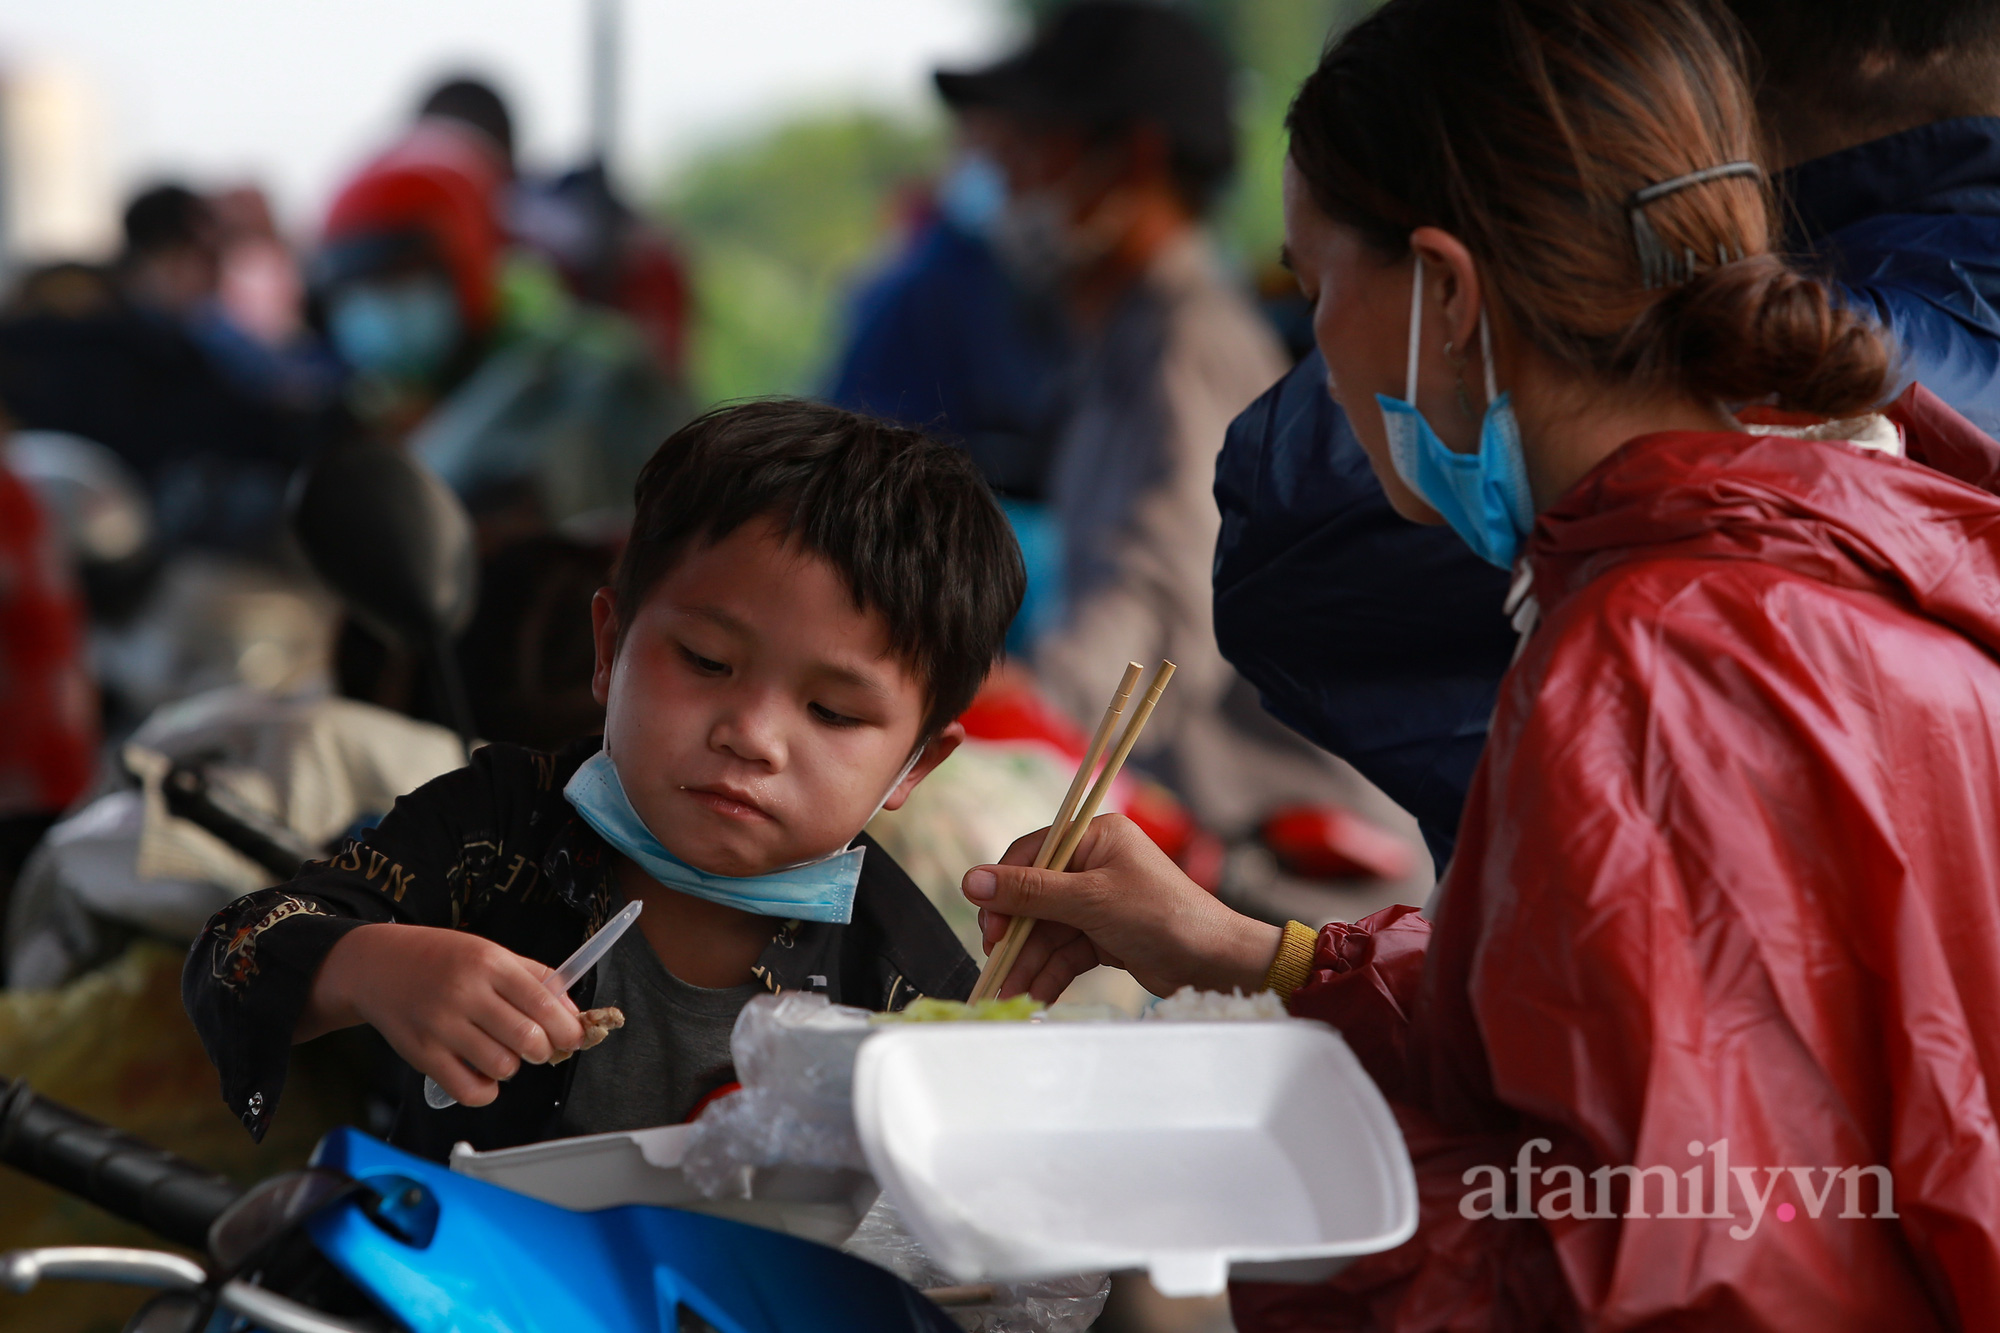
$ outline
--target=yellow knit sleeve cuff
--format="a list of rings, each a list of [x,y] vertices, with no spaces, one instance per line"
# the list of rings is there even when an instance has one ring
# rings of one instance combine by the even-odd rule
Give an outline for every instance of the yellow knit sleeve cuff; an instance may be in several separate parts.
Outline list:
[[[1277,954],[1266,975],[1265,988],[1274,992],[1281,998],[1287,999],[1302,986],[1310,975],[1318,934],[1313,928],[1294,920],[1286,924]]]

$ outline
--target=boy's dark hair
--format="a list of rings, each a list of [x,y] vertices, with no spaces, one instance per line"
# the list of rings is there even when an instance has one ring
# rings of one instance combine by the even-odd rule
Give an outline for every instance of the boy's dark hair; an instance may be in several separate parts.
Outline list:
[[[922,734],[931,736],[967,708],[995,660],[1025,592],[1025,568],[1010,526],[965,452],[912,429],[815,402],[778,399],[715,408],[673,433],[644,467],[636,485],[633,530],[612,579],[621,635],[651,588],[695,542],[714,543],[754,518],[770,517],[787,537],[832,564],[846,581],[859,608],[882,613],[893,649],[925,685],[930,706]]]

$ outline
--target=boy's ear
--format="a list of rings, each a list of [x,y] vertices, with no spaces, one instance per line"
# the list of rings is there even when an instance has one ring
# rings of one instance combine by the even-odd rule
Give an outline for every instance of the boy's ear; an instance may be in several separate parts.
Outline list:
[[[938,732],[926,745],[914,767],[885,802],[883,808],[887,810],[899,810],[915,787],[958,748],[966,736],[965,728],[956,721]]]
[[[602,587],[594,594],[591,607],[595,653],[595,663],[591,687],[594,700],[601,706],[608,703],[612,666],[618,648],[618,627],[613,590],[609,587]]]

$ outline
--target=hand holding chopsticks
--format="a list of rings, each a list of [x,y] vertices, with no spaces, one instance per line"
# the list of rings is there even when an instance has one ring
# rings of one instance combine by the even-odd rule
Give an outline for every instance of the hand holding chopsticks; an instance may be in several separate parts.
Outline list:
[[[1037,869],[1064,870],[1139,737],[1177,667],[1172,661],[1162,661],[1147,691],[1079,808],[1079,799],[1105,750],[1116,722],[1123,713],[1143,669],[1136,663],[1129,663],[1058,812],[1046,834],[1034,864]],[[996,998],[1002,984],[1018,958],[1035,923],[1031,917],[1015,917],[1001,942],[993,949],[970,998],[974,1001]]]

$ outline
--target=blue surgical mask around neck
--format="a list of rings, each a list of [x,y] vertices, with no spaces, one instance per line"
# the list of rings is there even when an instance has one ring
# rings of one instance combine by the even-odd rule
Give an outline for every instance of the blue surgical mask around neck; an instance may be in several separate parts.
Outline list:
[[[682,893],[758,915],[817,922],[846,924],[850,920],[866,849],[853,846],[757,876],[733,877],[701,871],[671,854],[632,808],[610,755],[602,749],[579,767],[564,789],[565,798],[600,836],[661,884]],[[871,820],[915,766],[925,747],[919,746],[870,814]]]
[[[1482,559],[1510,570],[1534,521],[1534,510],[1518,425],[1509,396],[1498,394],[1486,312],[1480,314],[1480,338],[1487,402],[1476,452],[1464,455],[1448,448],[1415,406],[1425,265],[1419,256],[1415,263],[1405,396],[1403,401],[1378,393],[1392,464],[1399,477],[1431,505]]]

